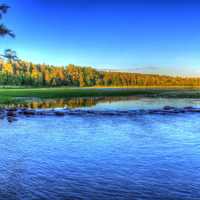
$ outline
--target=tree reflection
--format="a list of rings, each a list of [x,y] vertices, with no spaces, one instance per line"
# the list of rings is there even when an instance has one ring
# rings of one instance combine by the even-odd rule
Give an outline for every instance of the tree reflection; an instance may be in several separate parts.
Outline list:
[[[1,107],[6,108],[20,108],[39,109],[60,108],[67,108],[71,109],[85,107],[91,107],[96,105],[100,103],[104,103],[106,102],[111,103],[116,101],[131,100],[135,100],[139,98],[133,97],[89,97],[87,98],[79,98],[59,99],[49,99],[45,100],[37,99],[29,99],[22,101],[24,102],[10,104],[2,105],[1,106]]]

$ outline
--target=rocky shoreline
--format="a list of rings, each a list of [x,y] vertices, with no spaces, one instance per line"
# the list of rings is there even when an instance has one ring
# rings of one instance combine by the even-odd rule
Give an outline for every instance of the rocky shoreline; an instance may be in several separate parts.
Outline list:
[[[17,108],[10,108],[0,109],[0,119],[2,119],[6,118],[10,121],[15,121],[18,117],[23,116],[29,117],[34,116],[56,116],[61,117],[67,115],[95,115],[116,116],[125,115],[129,116],[147,114],[153,114],[166,115],[170,114],[189,113],[200,113],[200,108],[190,107],[179,108],[168,106],[166,106],[160,109],[145,109],[147,110],[142,109],[125,111],[103,111],[91,110],[71,109],[66,108],[60,109],[37,109]]]

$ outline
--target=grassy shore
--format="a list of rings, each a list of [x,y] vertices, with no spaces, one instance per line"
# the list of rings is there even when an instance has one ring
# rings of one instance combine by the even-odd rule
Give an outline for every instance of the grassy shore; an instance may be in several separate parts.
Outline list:
[[[148,97],[152,97],[175,98],[200,98],[200,89],[195,88],[191,89],[185,88],[68,88],[64,87],[66,88],[4,88],[0,89],[0,103],[13,103],[25,97],[47,99],[59,98],[78,97],[89,97],[110,96],[131,96]]]

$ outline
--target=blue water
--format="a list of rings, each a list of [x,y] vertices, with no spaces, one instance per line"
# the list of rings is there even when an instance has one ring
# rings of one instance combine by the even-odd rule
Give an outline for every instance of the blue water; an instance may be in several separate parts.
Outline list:
[[[187,114],[162,115],[110,116],[103,116],[99,115],[95,116],[70,116],[58,117],[52,116],[22,117],[10,124],[6,119],[0,121],[0,199],[18,200],[44,200],[48,199],[53,200],[200,200],[200,114]],[[114,109],[127,109],[130,102],[123,101],[123,104],[119,103],[110,104],[106,103],[95,106],[107,109],[109,104]],[[156,100],[152,105],[156,107],[160,105]],[[175,104],[169,100],[166,100],[168,105]]]

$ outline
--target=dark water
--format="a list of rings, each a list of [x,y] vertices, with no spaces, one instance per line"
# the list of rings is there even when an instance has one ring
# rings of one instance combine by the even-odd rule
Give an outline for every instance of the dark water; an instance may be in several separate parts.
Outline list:
[[[53,116],[22,117],[17,121],[10,123],[5,120],[0,121],[0,199],[18,200],[44,200],[48,199],[55,200],[148,200],[200,200],[200,114],[196,113],[194,114],[154,115],[120,116],[65,116],[61,118]],[[134,107],[135,108],[160,107],[164,105],[174,105],[184,106],[193,105],[198,106],[199,102],[196,100],[145,99],[129,100],[109,102],[105,101],[98,103],[89,109],[106,110],[110,109],[119,110],[127,110]]]

